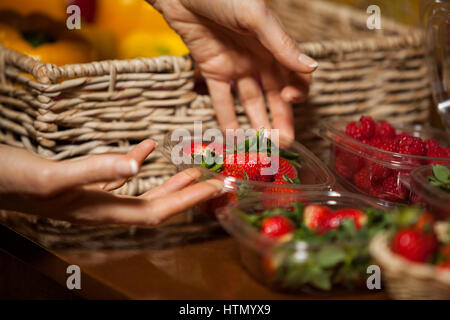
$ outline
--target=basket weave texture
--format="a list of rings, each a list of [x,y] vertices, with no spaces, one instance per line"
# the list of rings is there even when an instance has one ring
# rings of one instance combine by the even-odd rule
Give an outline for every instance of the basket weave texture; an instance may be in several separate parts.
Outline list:
[[[373,239],[370,245],[370,251],[376,262],[381,268],[381,272],[387,286],[388,293],[392,298],[400,300],[421,300],[425,299],[438,300],[446,300],[450,299],[450,271],[446,270],[436,270],[435,266],[427,264],[411,262],[393,253],[388,246],[388,237],[384,234],[380,234]]]
[[[197,94],[194,90],[194,66],[190,57],[171,57],[145,58],[122,61],[103,61],[77,65],[57,66],[40,62],[0,45],[0,143],[25,148],[46,158],[60,160],[107,152],[126,152],[141,140],[150,137],[159,142],[167,132],[177,128],[192,128],[194,121],[202,121],[205,128],[218,127],[209,96]],[[292,36],[297,39],[302,51],[319,61],[320,67],[314,74],[308,102],[295,106],[296,138],[320,156],[328,145],[313,134],[311,128],[316,126],[321,119],[338,117],[344,120],[354,120],[365,114],[397,123],[423,123],[428,120],[431,101],[428,75],[424,57],[423,36],[420,31],[402,26],[383,17],[381,30],[368,30],[366,26],[368,15],[364,12],[317,0],[279,0],[269,2]],[[175,170],[169,162],[155,152],[147,159],[139,175],[116,191],[121,194],[138,195],[167,179]],[[238,119],[243,128],[250,124],[241,106],[235,106]]]

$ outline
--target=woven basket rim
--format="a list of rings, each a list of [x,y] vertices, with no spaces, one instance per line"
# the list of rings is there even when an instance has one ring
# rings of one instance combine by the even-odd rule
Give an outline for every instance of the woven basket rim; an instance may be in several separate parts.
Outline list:
[[[4,46],[0,43],[0,75],[2,78],[5,71],[5,66],[9,64],[14,66],[20,70],[31,74],[38,83],[45,85],[51,85],[57,83],[57,79],[68,78],[76,78],[88,76],[110,75],[113,71],[118,74],[123,73],[142,73],[146,71],[133,71],[144,65],[150,65],[165,61],[170,62],[175,66],[174,72],[179,73],[185,71],[189,71],[193,69],[193,62],[190,55],[178,56],[161,56],[148,58],[144,57],[140,58],[122,60],[116,59],[93,61],[88,63],[63,65],[59,66],[54,64],[46,63]]]

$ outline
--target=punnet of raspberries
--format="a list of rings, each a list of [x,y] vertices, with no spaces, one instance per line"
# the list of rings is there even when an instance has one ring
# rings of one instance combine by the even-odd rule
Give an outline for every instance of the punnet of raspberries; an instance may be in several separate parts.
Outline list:
[[[388,121],[374,121],[370,116],[362,116],[358,122],[350,122],[344,130],[346,135],[373,148],[358,151],[356,145],[348,142],[353,152],[349,151],[343,146],[334,146],[334,169],[336,173],[349,182],[362,192],[377,198],[394,202],[410,202],[410,192],[401,184],[400,175],[406,175],[415,167],[430,164],[450,164],[450,148],[442,145],[437,141],[432,139],[424,139],[414,136],[407,132],[398,132]],[[396,153],[395,159],[391,153]]]

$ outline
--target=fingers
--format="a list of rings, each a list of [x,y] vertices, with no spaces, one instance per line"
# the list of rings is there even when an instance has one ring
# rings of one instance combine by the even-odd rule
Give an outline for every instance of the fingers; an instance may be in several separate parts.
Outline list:
[[[279,20],[271,11],[264,7],[263,9],[257,12],[258,16],[255,24],[255,31],[258,38],[261,42],[276,58],[279,62],[287,68],[296,72],[309,73],[313,72],[318,67],[318,63],[313,59],[302,53],[294,39],[291,38],[287,33]]]
[[[69,216],[59,216],[51,215],[51,217],[90,225],[105,224],[152,226],[158,225],[173,215],[188,209],[200,202],[210,198],[221,192],[223,184],[218,180],[209,180],[188,187],[161,197],[151,199],[147,199],[143,197],[138,198],[125,196],[117,196],[106,192],[90,190],[83,190],[75,204],[69,208]]]
[[[201,172],[196,168],[191,168],[178,173],[172,177],[163,184],[141,195],[141,197],[148,200],[167,195],[168,194],[182,189],[193,183],[195,181],[201,178]]]
[[[154,149],[156,145],[153,141],[148,139],[143,141],[132,149],[127,156],[133,159],[137,162],[138,167],[140,168],[147,157]],[[126,183],[127,179],[128,178],[121,179],[109,182],[101,182],[96,184],[95,187],[108,191],[114,190],[121,187],[122,185]]]
[[[271,114],[272,118],[272,127],[280,130],[280,136],[290,139],[294,139],[294,126],[293,113],[291,104],[282,99],[280,92],[283,84],[283,80],[279,71],[275,66],[264,68],[261,73],[261,78]]]
[[[151,140],[145,140],[139,144],[127,155],[113,154],[109,154],[92,156],[87,158],[73,161],[66,161],[54,163],[52,167],[48,168],[46,176],[47,184],[51,186],[51,192],[59,191],[69,188],[96,182],[119,180],[133,176],[138,172],[140,165],[153,150],[156,144]]]
[[[240,100],[247,114],[250,121],[252,128],[259,129],[263,127],[270,130],[270,124],[266,109],[266,106],[263,94],[257,82],[253,77],[247,76],[237,81],[236,86],[237,92]]]
[[[223,182],[216,179],[204,181],[190,186],[162,197],[156,198],[150,201],[153,209],[153,214],[150,221],[150,224],[157,224],[162,222],[174,214],[184,211],[192,207],[201,202],[220,194],[223,188]]]
[[[234,104],[233,98],[231,93],[230,84],[227,82],[219,81],[212,79],[207,79],[206,82],[208,87],[219,124],[222,129],[238,129],[239,127],[238,121],[235,113]]]
[[[311,80],[311,74],[295,74],[291,73],[288,82],[290,84],[284,87],[281,92],[281,96],[284,101],[291,103],[300,103],[305,101],[308,97]]]

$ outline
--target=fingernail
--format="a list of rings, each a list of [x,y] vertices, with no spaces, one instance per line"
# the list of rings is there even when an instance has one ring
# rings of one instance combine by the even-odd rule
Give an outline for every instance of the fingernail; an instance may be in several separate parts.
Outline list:
[[[133,175],[137,174],[138,170],[138,166],[137,162],[133,159],[128,161],[123,161],[116,164],[116,172],[121,176],[127,177]]]
[[[319,63],[310,57],[302,53],[299,57],[298,60],[302,63],[307,65],[311,68],[317,68]]]

